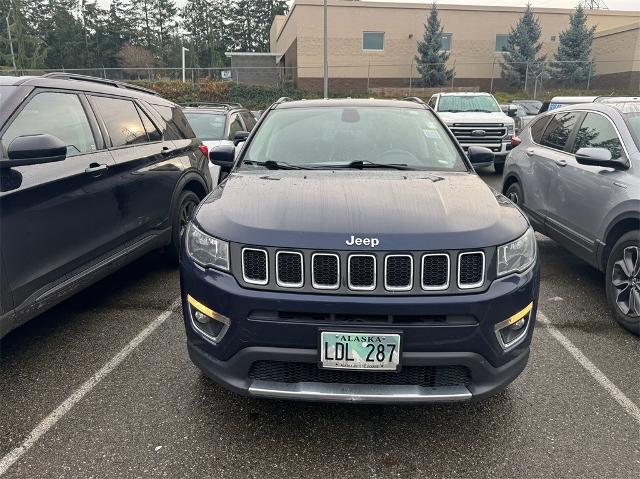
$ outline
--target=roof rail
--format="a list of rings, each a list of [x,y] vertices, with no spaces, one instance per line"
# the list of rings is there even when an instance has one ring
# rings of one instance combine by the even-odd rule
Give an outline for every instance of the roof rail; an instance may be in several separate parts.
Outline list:
[[[120,88],[138,91],[157,96],[160,96],[157,92],[143,87],[119,81],[106,79],[78,74],[63,72],[50,72],[41,76],[52,79],[62,79],[84,81],[102,84]]]
[[[188,102],[180,104],[181,107],[204,108],[208,107],[213,108],[223,108],[227,110],[235,108],[244,108],[240,103],[228,102],[201,102],[198,101],[194,102]]]
[[[280,97],[275,103],[275,104],[279,104],[285,102],[294,101],[289,97]]]
[[[403,101],[408,101],[417,103],[425,105],[424,104],[426,103],[421,99],[420,98],[413,96],[409,96],[411,97],[407,97],[403,98]]]

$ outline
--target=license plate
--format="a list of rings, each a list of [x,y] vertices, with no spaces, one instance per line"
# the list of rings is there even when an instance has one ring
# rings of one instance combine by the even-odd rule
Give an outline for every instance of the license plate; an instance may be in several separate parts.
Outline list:
[[[320,364],[321,368],[336,369],[373,370],[394,371],[398,370],[400,366],[400,354],[401,340],[399,334],[382,334],[350,332],[338,332],[322,331],[320,341]]]

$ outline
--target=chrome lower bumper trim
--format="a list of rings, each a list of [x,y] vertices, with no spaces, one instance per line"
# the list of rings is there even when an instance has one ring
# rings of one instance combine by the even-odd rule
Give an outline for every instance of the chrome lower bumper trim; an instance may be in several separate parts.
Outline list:
[[[249,394],[256,397],[265,397],[277,399],[291,399],[324,401],[376,403],[391,403],[448,402],[469,400],[473,396],[465,386],[457,386],[442,388],[426,388],[418,386],[402,385],[378,385],[323,383],[289,383],[255,380],[249,388]]]

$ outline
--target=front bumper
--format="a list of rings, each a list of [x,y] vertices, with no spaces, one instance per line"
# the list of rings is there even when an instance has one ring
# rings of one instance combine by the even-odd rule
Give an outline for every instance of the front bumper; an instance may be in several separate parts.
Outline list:
[[[390,403],[455,401],[486,398],[502,390],[524,370],[529,356],[529,347],[534,327],[539,284],[538,263],[526,272],[495,280],[486,291],[476,294],[429,296],[358,296],[320,295],[252,290],[240,287],[231,275],[209,269],[203,269],[183,257],[181,268],[181,285],[189,354],[193,362],[208,376],[226,388],[243,395],[289,399]],[[319,331],[324,327],[356,332],[399,331],[403,336],[402,368],[424,367],[436,372],[453,367],[468,368],[469,380],[462,384],[431,385],[395,384],[391,381],[378,381],[378,372],[357,372],[375,379],[369,383],[360,376],[358,382],[307,380],[295,381],[278,378],[252,375],[252,367],[260,362],[274,364],[294,364],[317,372]],[[334,324],[311,319],[305,313],[360,315],[398,315],[445,316],[452,321],[384,326],[363,322]],[[231,320],[222,341],[215,343],[207,340],[193,327],[186,298],[187,294]],[[507,351],[501,347],[495,335],[494,326],[532,302],[534,303],[525,338]],[[276,316],[254,314],[266,311],[286,312],[286,320]],[[474,318],[474,321],[455,322],[460,317]]]

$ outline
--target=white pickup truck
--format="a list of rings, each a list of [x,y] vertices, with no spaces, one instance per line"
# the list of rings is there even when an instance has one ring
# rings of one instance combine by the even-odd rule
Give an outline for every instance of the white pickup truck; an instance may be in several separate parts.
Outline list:
[[[514,134],[515,124],[513,118],[503,112],[495,98],[490,93],[481,93],[454,92],[434,94],[429,101],[429,105],[447,125],[465,151],[471,146],[480,146],[488,148],[495,153],[494,167],[496,172],[502,173],[506,156],[512,147],[511,140]]]

